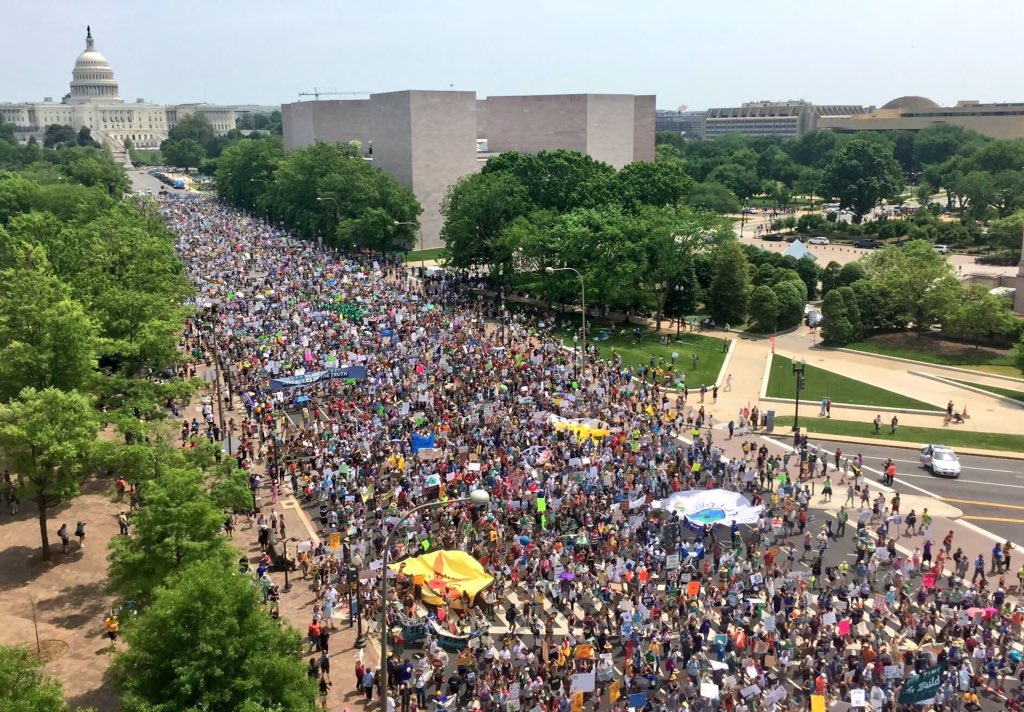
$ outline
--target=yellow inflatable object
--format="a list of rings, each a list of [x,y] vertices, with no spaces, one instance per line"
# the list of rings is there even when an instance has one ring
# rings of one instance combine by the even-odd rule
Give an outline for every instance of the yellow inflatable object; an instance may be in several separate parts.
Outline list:
[[[422,599],[425,603],[437,606],[443,604],[445,596],[449,599],[467,594],[471,600],[484,589],[493,582],[493,578],[487,573],[476,559],[461,551],[438,550],[405,560],[396,564],[390,564],[389,568],[395,571],[401,570],[409,576],[424,576],[424,582],[420,587]]]

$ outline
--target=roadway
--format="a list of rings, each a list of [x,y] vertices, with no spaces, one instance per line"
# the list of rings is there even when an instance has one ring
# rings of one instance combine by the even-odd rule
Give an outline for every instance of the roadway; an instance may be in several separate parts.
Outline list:
[[[897,475],[893,488],[902,494],[921,495],[946,502],[963,512],[962,519],[1003,538],[1019,543],[1024,522],[1024,461],[1014,459],[965,455],[960,456],[962,470],[960,478],[954,479],[934,476],[919,464],[919,450],[827,440],[811,439],[810,443],[830,455],[840,447],[844,457],[854,457],[859,453],[864,456],[866,478],[869,483],[880,481],[883,461],[891,457],[897,466]],[[773,439],[783,441],[789,439],[785,433],[781,438],[777,432]]]

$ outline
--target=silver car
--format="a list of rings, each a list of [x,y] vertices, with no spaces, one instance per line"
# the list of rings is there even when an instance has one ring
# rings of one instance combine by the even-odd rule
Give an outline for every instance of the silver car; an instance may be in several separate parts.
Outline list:
[[[934,475],[955,478],[959,478],[961,470],[961,465],[957,456],[951,448],[940,445],[927,445],[922,447],[920,454],[920,462],[925,468],[930,470]]]

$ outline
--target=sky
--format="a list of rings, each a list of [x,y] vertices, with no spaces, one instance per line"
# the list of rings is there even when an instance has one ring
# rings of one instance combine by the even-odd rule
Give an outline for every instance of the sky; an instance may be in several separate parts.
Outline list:
[[[169,103],[279,104],[298,100],[300,91],[379,92],[407,89],[474,90],[478,96],[585,92],[656,94],[658,108],[735,106],[744,101],[802,99],[815,102],[879,105],[901,95],[923,95],[945,106],[961,99],[1024,101],[1020,73],[1019,27],[1024,23],[1024,3],[1001,0],[859,0],[851,4],[829,0],[513,0],[173,0],[1,0],[0,101],[58,100],[67,92],[75,57],[84,47],[85,25],[91,25],[97,48],[110,60],[123,99]]]

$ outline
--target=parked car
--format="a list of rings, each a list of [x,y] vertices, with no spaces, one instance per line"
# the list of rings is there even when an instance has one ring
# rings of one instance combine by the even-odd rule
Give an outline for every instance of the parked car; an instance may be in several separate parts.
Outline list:
[[[926,445],[921,448],[920,459],[921,465],[937,476],[945,476],[955,478],[959,478],[961,470],[961,465],[957,456],[950,447],[939,445]]]
[[[808,239],[808,244],[819,245],[829,245],[830,241],[828,237],[822,236],[816,236]]]
[[[764,241],[775,242],[781,242],[785,240],[784,236],[780,234],[776,233],[766,233],[760,238]]]
[[[853,247],[865,249],[876,249],[883,247],[882,243],[874,239],[861,239],[853,242]]]
[[[817,327],[821,325],[823,320],[823,316],[821,312],[815,309],[806,312],[805,319],[805,324],[809,327]]]
[[[950,246],[943,244],[934,244],[933,248],[937,253],[945,255],[950,253]]]

